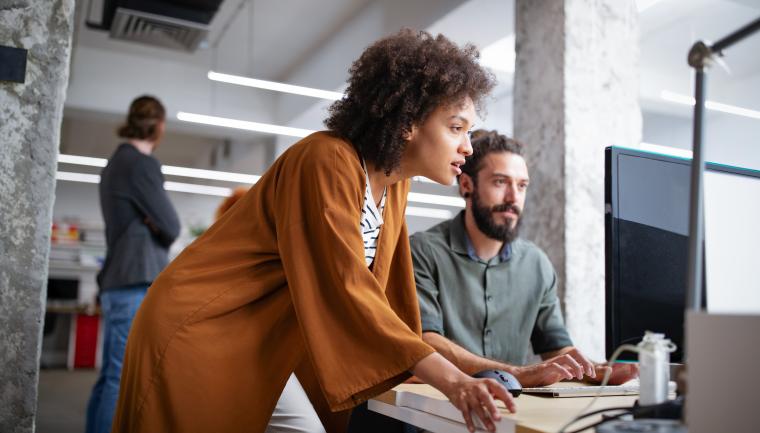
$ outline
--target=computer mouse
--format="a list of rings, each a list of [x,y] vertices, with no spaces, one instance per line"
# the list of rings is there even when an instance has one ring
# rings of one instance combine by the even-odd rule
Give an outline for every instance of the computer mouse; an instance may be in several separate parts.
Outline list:
[[[501,370],[490,369],[479,372],[472,376],[476,378],[488,378],[493,379],[500,383],[514,398],[520,395],[522,391],[522,387],[516,377],[509,373]]]

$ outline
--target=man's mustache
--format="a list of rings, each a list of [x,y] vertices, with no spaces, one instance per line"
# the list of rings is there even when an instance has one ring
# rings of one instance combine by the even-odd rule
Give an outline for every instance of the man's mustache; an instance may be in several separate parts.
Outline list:
[[[520,208],[517,205],[513,204],[500,204],[502,205],[497,205],[492,207],[491,210],[493,213],[498,212],[502,212],[511,211],[516,214],[514,215],[520,216],[521,212]]]

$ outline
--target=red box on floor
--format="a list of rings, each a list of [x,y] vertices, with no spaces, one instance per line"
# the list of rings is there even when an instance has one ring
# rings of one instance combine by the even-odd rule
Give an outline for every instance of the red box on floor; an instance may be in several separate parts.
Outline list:
[[[94,368],[96,364],[97,347],[98,341],[99,322],[100,316],[96,315],[76,314],[76,329],[74,359],[74,368]]]

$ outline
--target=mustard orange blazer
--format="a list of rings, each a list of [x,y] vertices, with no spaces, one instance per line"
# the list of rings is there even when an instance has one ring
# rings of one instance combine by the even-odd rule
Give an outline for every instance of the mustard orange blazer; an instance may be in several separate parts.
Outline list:
[[[421,328],[405,217],[409,179],[388,187],[382,227],[372,270],[366,266],[359,224],[365,189],[365,175],[358,155],[349,143],[323,131],[308,136],[289,148],[238,203],[177,257],[154,281],[134,320],[128,339],[113,433],[160,432],[264,432],[288,376],[295,371],[328,431],[344,431],[349,409],[405,380],[411,367],[434,350],[420,339]]]

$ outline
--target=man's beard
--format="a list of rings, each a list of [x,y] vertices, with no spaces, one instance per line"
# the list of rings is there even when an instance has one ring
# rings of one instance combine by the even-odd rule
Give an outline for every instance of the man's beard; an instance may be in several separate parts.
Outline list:
[[[481,205],[480,198],[477,189],[471,194],[473,216],[477,226],[480,231],[490,238],[508,243],[510,243],[517,237],[519,229],[520,221],[519,217],[521,213],[520,209],[514,204],[501,204],[491,207]],[[504,212],[509,210],[513,212],[518,218],[514,228],[510,227],[510,223],[502,224],[498,224],[494,219],[493,212]]]

